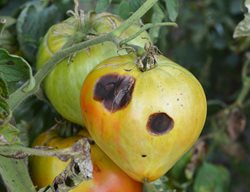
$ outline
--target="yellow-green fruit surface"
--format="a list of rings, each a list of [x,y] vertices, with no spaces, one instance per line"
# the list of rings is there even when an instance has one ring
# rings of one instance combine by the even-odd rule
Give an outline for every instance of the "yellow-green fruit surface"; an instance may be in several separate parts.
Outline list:
[[[86,48],[70,56],[71,58],[64,59],[62,62],[58,63],[54,70],[46,77],[44,84],[44,88],[47,96],[54,107],[64,118],[73,122],[82,125],[83,123],[80,108],[80,90],[83,82],[89,72],[98,64],[103,60],[119,54],[124,54],[126,50],[118,50],[116,45],[111,42],[106,42]],[[82,25],[80,25],[78,20],[72,17],[64,21],[51,27],[45,36],[40,45],[37,57],[37,62],[36,64],[38,70],[57,52],[74,36],[78,36],[82,29],[88,25],[84,21]],[[103,13],[101,14],[90,14],[90,29],[88,36],[95,34],[96,36],[110,32],[122,24],[123,21],[117,16],[109,13]],[[130,41],[129,44],[138,45],[136,46],[144,47],[145,43],[150,42],[150,38],[146,32],[143,32],[136,38]],[[129,37],[141,28],[137,25],[132,25],[119,37],[122,39]]]
[[[136,181],[131,178],[125,173],[104,154],[96,144],[91,144],[91,158],[93,165],[93,179],[87,180],[89,181],[84,181],[75,188],[69,191],[72,192],[142,192],[142,184]],[[55,177],[59,174],[65,169],[69,162],[64,162],[55,157],[45,157],[35,156],[30,159],[30,169],[31,177],[34,183],[34,185],[38,187],[38,189],[46,186],[52,184]],[[40,134],[36,139],[33,144],[33,146],[47,146],[56,148],[60,149],[72,146],[75,142],[87,134],[80,131],[80,135],[65,138],[59,137],[55,131],[50,131]]]
[[[150,70],[142,72],[137,67],[135,63],[137,59],[132,55],[127,55],[110,58],[104,61],[99,65],[89,74],[84,82],[81,92],[81,106],[84,122],[91,136],[102,150],[120,167],[129,175],[133,178],[139,181],[153,181],[165,174],[186,151],[194,144],[201,132],[205,122],[207,105],[205,95],[202,87],[196,78],[188,71],[184,68],[163,56],[159,55],[155,55],[156,63],[156,67]]]

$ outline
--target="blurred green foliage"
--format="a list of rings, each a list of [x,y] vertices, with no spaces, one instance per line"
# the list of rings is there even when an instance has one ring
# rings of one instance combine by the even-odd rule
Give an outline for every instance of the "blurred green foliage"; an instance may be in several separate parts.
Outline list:
[[[243,11],[247,11],[242,1],[238,0],[181,0],[177,1],[161,0],[141,19],[144,23],[176,20],[179,28],[155,28],[148,30],[162,53],[191,71],[201,82],[205,90],[208,101],[208,118],[201,139],[164,177],[154,182],[152,186],[158,191],[166,191],[166,189],[176,191],[213,192],[247,192],[250,188],[250,126],[248,122],[250,115],[249,98],[236,111],[230,109],[237,98],[243,84],[241,74],[244,63],[246,63],[250,48],[250,36],[237,39],[233,38],[234,31],[238,23],[244,19]],[[72,0],[56,1],[47,1],[9,0],[2,0],[0,4],[0,16],[7,16],[12,17],[19,23],[13,24],[4,31],[5,35],[0,36],[0,40],[6,35],[4,48],[8,49],[11,53],[21,55],[34,66],[37,49],[40,39],[51,25],[67,17],[66,10],[73,10]],[[60,117],[54,110],[41,90],[36,97],[32,97],[25,101],[15,112],[14,116],[19,129],[24,132],[23,140],[27,143],[31,142],[38,134],[52,126]],[[126,20],[144,1],[140,0],[94,0],[80,0],[80,7],[86,11],[94,10],[98,12],[109,11],[118,14]],[[31,8],[31,4],[39,6],[35,9]],[[0,187],[0,191],[5,190]]]

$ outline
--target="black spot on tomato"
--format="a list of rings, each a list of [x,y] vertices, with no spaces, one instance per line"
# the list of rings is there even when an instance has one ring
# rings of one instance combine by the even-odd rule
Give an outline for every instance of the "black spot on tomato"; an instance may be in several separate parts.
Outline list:
[[[71,179],[68,175],[65,180],[65,182],[66,186],[71,187],[75,186],[74,185],[74,181],[72,179],[72,177]]]
[[[144,154],[142,154],[142,155],[140,156],[144,158],[148,156]]]
[[[147,127],[149,132],[155,135],[160,135],[165,133],[169,131],[173,128],[174,122],[172,118],[168,115],[166,113],[158,112],[159,113],[154,113],[150,115],[147,123]]]
[[[115,112],[120,109],[126,107],[129,103],[131,99],[135,83],[135,79],[132,77],[127,75],[109,74],[100,78],[97,82],[95,86],[94,93],[94,99],[103,103],[104,107],[111,112]]]
[[[78,175],[80,173],[80,169],[79,165],[75,163],[73,168],[75,169],[73,169],[75,174]]]
[[[124,71],[128,72],[132,71],[132,69],[124,69]]]
[[[55,182],[53,186],[56,192],[57,188],[58,190],[58,184],[56,183]]]

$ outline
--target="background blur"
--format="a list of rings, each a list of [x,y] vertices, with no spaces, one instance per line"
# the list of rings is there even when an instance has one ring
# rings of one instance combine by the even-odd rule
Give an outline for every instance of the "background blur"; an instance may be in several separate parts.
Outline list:
[[[249,37],[234,39],[233,34],[237,25],[244,17],[245,8],[243,2],[239,0],[180,0],[176,6],[179,14],[176,20],[178,28],[165,27],[149,30],[152,37],[162,53],[189,70],[199,79],[205,90],[208,102],[208,115],[205,127],[200,140],[175,166],[167,175],[153,183],[159,192],[171,189],[178,191],[211,192],[247,192],[250,188],[250,129],[248,121],[250,117],[250,101],[247,97],[241,105],[236,104],[243,85],[241,74],[244,66],[249,59],[250,41]],[[8,16],[13,19],[13,23],[0,37],[0,47],[4,47],[12,53],[21,55],[34,67],[35,57],[39,41],[51,25],[60,21],[67,17],[66,11],[73,8],[73,1],[69,0],[56,1],[6,0],[0,0],[0,16]],[[15,113],[18,126],[22,131],[22,136],[27,145],[41,132],[51,127],[59,116],[48,102],[39,100],[34,96],[22,104]],[[145,1],[141,0],[125,0],[101,1],[81,0],[80,8],[86,11],[94,10],[98,12],[107,10],[120,15],[125,19]],[[166,1],[162,0],[142,18],[143,23],[175,20],[175,13],[171,13],[166,8]],[[39,93],[38,97],[43,99],[43,93]],[[22,25],[17,24],[22,21]]]

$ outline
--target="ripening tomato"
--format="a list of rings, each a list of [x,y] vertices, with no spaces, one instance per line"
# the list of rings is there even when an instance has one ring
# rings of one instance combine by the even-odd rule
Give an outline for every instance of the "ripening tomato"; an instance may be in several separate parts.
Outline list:
[[[94,45],[78,52],[72,55],[58,64],[55,68],[46,78],[44,84],[45,93],[54,107],[65,119],[81,125],[83,125],[80,107],[80,90],[83,82],[88,73],[98,64],[103,60],[119,54],[125,54],[125,50],[119,50],[115,44],[111,42],[105,42],[103,43]],[[37,57],[37,68],[39,69],[57,52],[67,43],[71,42],[73,38],[84,41],[99,35],[107,33],[118,27],[123,21],[118,16],[108,13],[94,14],[86,15],[78,21],[74,16],[62,22],[51,27],[41,43]],[[138,45],[136,46],[144,47],[145,43],[151,41],[149,36],[145,31],[136,38],[130,41],[129,44]],[[119,37],[122,39],[129,37],[141,29],[138,25],[132,25]]]
[[[70,191],[72,192],[142,192],[142,184],[136,181],[131,178],[126,174],[116,165],[101,151],[97,145],[93,144],[91,146],[91,157],[93,165],[93,179],[87,181],[83,181],[80,185]],[[44,187],[52,183],[54,179],[58,174],[62,172],[69,162],[64,162],[55,157],[41,157],[35,156],[30,159],[30,171],[32,179],[35,185],[39,188]],[[55,131],[50,131],[41,134],[38,138],[34,141],[33,146],[48,146],[56,148],[64,148],[72,146],[74,143],[82,137],[82,134],[66,138],[59,137]]]
[[[206,116],[206,99],[203,89],[197,79],[189,72],[184,68],[163,56],[159,55],[155,55],[155,67],[149,70],[143,71],[139,70],[136,64],[139,60],[133,55],[126,55],[111,58],[104,61],[94,69],[89,74],[83,84],[81,98],[81,106],[84,122],[91,136],[102,150],[121,168],[129,175],[133,178],[139,181],[151,181],[157,179],[168,171],[174,164],[194,143],[198,137],[203,127]]]

